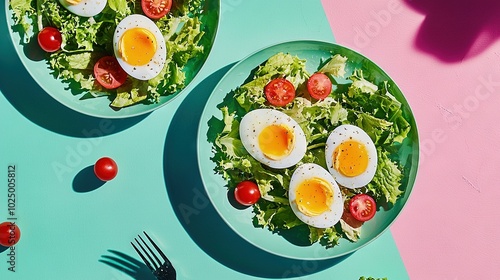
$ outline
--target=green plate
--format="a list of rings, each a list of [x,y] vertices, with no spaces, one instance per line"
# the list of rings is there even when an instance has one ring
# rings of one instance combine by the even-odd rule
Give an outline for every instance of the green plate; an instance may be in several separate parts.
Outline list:
[[[7,26],[9,26],[10,36],[21,61],[34,80],[39,84],[41,88],[60,103],[76,111],[90,116],[113,119],[131,117],[148,113],[165,105],[181,94],[189,91],[189,85],[199,72],[207,59],[214,43],[219,22],[220,10],[220,0],[206,0],[205,4],[206,6],[202,11],[201,19],[202,23],[202,28],[205,32],[205,36],[203,40],[203,45],[206,50],[203,55],[192,60],[185,66],[183,70],[186,74],[186,87],[182,90],[170,95],[161,97],[159,102],[154,104],[137,104],[116,110],[109,106],[110,100],[106,97],[93,98],[81,100],[83,93],[74,95],[65,83],[60,80],[55,78],[50,72],[49,67],[40,50],[36,42],[36,38],[32,38],[29,44],[22,43],[18,32],[14,28],[14,22],[12,18],[12,12],[9,7],[9,1],[5,1],[5,7],[7,22]]]
[[[232,67],[216,86],[203,111],[198,132],[197,146],[200,171],[206,191],[215,208],[226,223],[238,234],[244,239],[265,251],[281,256],[295,259],[312,260],[328,259],[343,256],[361,248],[380,236],[393,223],[404,207],[412,191],[418,168],[419,149],[417,127],[409,105],[399,88],[385,72],[372,61],[360,54],[345,47],[330,43],[315,41],[294,41],[279,44],[262,49],[247,57]],[[213,118],[222,120],[222,114],[218,108],[227,94],[244,83],[253,69],[264,62],[273,55],[280,52],[289,53],[307,61],[307,70],[311,73],[318,69],[319,63],[330,58],[332,53],[340,54],[349,57],[346,70],[349,75],[355,67],[366,66],[374,71],[369,75],[376,83],[387,80],[391,83],[391,93],[402,103],[403,115],[409,122],[412,128],[400,151],[401,164],[405,171],[402,188],[405,194],[398,199],[394,206],[387,210],[379,210],[375,218],[363,226],[361,237],[359,241],[354,243],[342,238],[340,244],[330,249],[326,249],[318,243],[308,246],[302,246],[294,245],[278,234],[274,234],[268,230],[254,227],[252,221],[253,214],[251,208],[238,209],[231,205],[226,188],[227,182],[219,175],[214,173],[215,163],[211,160],[213,156],[212,145],[207,138],[209,120]]]

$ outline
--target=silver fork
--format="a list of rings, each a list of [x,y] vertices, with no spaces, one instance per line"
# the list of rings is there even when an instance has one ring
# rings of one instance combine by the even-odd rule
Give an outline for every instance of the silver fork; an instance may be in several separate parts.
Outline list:
[[[156,244],[148,235],[144,230],[143,232],[144,234],[149,241],[156,250],[163,260],[160,260],[156,253],[151,249],[140,235],[137,236],[141,242],[139,242],[137,238],[133,238],[137,244],[138,248],[132,241],[131,244],[136,251],[149,269],[150,269],[155,277],[159,280],[176,280],[176,272],[172,264],[166,256]]]

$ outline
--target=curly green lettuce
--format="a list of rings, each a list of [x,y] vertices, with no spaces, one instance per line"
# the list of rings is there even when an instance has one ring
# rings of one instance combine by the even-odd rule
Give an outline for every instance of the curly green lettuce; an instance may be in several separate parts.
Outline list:
[[[256,181],[263,199],[253,206],[254,217],[253,222],[254,226],[268,229],[273,232],[284,235],[291,232],[296,236],[301,236],[305,245],[318,242],[327,248],[335,247],[342,237],[353,241],[359,240],[362,228],[353,228],[342,220],[335,226],[325,229],[319,229],[307,225],[298,219],[289,206],[288,186],[295,167],[280,169],[271,169],[256,161],[244,148],[239,137],[239,122],[246,113],[257,108],[272,107],[266,103],[263,89],[268,82],[277,77],[287,77],[298,89],[305,83],[310,75],[306,70],[305,61],[296,56],[284,53],[278,53],[256,68],[244,84],[232,91],[221,105],[222,119],[217,124],[211,123],[215,155],[212,159],[216,164],[216,172],[228,181],[228,188],[234,188],[237,183],[249,179]],[[371,183],[357,191],[369,193],[380,203],[394,203],[402,193],[400,189],[403,174],[400,166],[390,156],[394,143],[405,138],[410,128],[408,123],[401,114],[401,104],[390,94],[387,84],[376,85],[364,78],[361,70],[355,70],[348,86],[320,101],[312,101],[299,93],[292,103],[279,109],[297,121],[305,133],[308,145],[306,154],[296,166],[305,163],[316,163],[326,168],[324,149],[326,140],[333,129],[339,125],[350,123],[361,127],[368,133],[378,148],[378,165],[374,178]],[[334,77],[341,77],[345,75],[345,65],[347,58],[334,54],[321,69],[325,73]],[[355,194],[352,190],[344,189],[344,196],[351,196]]]
[[[332,58],[318,71],[322,73],[327,73],[335,77],[343,77],[346,73],[345,66],[346,68],[347,57],[337,54],[336,54],[332,56]]]
[[[95,82],[93,74],[93,66],[99,58],[108,55],[113,55],[112,41],[115,28],[122,19],[131,14],[142,13],[140,1],[134,0],[108,0],[107,5],[101,13],[91,18],[82,18],[68,11],[58,1],[42,0],[10,0],[9,4],[12,11],[15,24],[19,26],[21,35],[27,43],[31,36],[46,26],[56,27],[61,33],[63,40],[60,51],[48,55],[48,63],[54,76],[69,84],[73,94],[83,94],[81,99],[93,98],[105,96],[111,99],[111,107],[120,108],[133,105],[140,102],[147,103],[157,103],[161,96],[170,95],[182,90],[186,85],[187,78],[183,69],[192,60],[196,59],[205,52],[202,41],[205,31],[200,17],[203,9],[204,0],[187,0],[177,1],[169,15],[155,21],[165,38],[167,51],[166,64],[158,76],[148,81],[142,81],[129,77],[124,85],[114,90],[105,89]]]

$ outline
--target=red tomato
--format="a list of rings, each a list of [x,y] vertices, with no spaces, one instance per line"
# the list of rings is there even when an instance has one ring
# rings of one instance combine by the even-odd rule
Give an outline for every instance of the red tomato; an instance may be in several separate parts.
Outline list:
[[[172,4],[172,0],[141,0],[141,6],[143,11],[146,16],[152,19],[159,19],[164,16],[170,11]]]
[[[355,219],[362,222],[367,221],[373,218],[376,212],[376,204],[374,199],[370,196],[366,194],[358,194],[350,199],[349,206],[349,211]]]
[[[10,222],[4,222],[0,224],[0,245],[4,246],[5,247],[9,247],[15,245],[19,240],[21,235],[19,227],[14,223]]]
[[[308,79],[307,84],[307,89],[310,95],[315,99],[320,100],[324,99],[331,93],[332,89],[332,84],[329,78],[326,74],[318,72],[316,72]]]
[[[127,73],[123,70],[114,56],[106,56],[101,58],[100,58],[94,66],[94,76],[99,83],[101,85],[105,88],[110,89],[114,89],[119,87],[124,84],[127,78]]]
[[[276,106],[284,106],[291,102],[295,97],[295,87],[291,82],[284,78],[276,78],[271,81],[266,85],[264,90],[266,98],[271,105]]]
[[[44,51],[49,52],[54,52],[60,49],[62,42],[62,38],[61,34],[59,30],[53,27],[44,27],[38,34],[37,39],[40,46]]]
[[[236,187],[234,191],[234,195],[237,202],[245,206],[249,206],[255,204],[260,198],[261,197],[259,189],[256,183],[255,183],[251,181],[241,181]]]
[[[117,175],[118,169],[116,162],[112,159],[108,157],[103,157],[98,160],[97,161],[94,166],[94,172],[97,177],[101,180],[104,181],[108,181],[113,179]]]

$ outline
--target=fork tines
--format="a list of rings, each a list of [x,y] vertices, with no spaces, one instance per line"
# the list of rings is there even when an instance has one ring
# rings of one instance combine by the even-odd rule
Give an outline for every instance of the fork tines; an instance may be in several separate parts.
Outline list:
[[[132,241],[131,244],[135,250],[139,255],[146,265],[153,273],[158,279],[166,279],[171,280],[176,279],[176,273],[170,261],[162,251],[156,244],[149,236],[144,230],[143,232],[150,244],[156,249],[156,254],[140,235],[138,236],[139,240],[135,237],[134,239],[138,246],[138,248]],[[157,255],[158,253],[163,260],[160,260]]]

